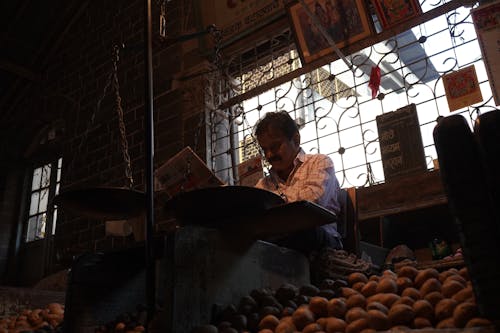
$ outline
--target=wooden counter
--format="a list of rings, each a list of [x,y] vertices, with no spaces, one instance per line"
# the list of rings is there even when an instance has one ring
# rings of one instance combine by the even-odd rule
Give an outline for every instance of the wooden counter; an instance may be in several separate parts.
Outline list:
[[[368,219],[395,214],[408,211],[445,204],[447,203],[447,198],[444,192],[440,177],[439,170],[435,170],[407,176],[404,176],[386,183],[363,188],[359,188],[356,192],[358,220],[362,221]]]

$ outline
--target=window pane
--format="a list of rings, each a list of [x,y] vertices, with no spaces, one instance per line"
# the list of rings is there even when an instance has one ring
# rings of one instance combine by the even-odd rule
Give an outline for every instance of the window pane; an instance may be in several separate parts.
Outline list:
[[[50,184],[51,166],[50,165],[46,165],[43,167],[42,178],[42,186],[44,187],[48,187]]]
[[[57,209],[54,209],[53,215],[52,228],[52,235],[55,235],[56,231],[57,214]]]
[[[39,212],[43,212],[47,211],[49,189],[45,189],[41,191],[40,197]]]
[[[45,237],[46,219],[46,215],[45,213],[43,214],[38,216],[37,221],[37,225],[35,238],[37,239],[41,239]]]
[[[36,224],[37,218],[38,217],[34,216],[29,219],[27,228],[26,239],[27,242],[32,241],[35,239],[35,234],[36,228],[37,222]]]
[[[40,192],[33,192],[31,196],[30,208],[29,215],[31,216],[36,214],[37,212],[38,214],[38,208],[39,198]]]
[[[41,178],[42,172],[42,168],[36,168],[33,173],[32,185],[31,189],[34,190],[36,190],[40,188]]]

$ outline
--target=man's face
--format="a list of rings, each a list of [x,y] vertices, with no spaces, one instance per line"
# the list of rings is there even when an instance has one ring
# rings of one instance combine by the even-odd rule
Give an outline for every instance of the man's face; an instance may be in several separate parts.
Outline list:
[[[298,132],[289,140],[281,130],[270,127],[257,137],[258,142],[264,153],[266,159],[272,166],[274,171],[278,172],[279,175],[282,172],[290,172],[293,168],[293,162],[299,150],[300,144],[300,137]]]

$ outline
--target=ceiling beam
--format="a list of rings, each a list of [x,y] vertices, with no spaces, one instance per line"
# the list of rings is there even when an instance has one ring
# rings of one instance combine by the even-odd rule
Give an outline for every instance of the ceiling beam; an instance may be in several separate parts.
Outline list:
[[[40,75],[25,67],[11,62],[5,59],[0,59],[0,69],[15,75],[34,82],[39,82],[40,80]]]

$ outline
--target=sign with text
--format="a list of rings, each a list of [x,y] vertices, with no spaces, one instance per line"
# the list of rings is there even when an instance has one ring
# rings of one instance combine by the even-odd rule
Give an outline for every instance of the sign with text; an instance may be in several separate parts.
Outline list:
[[[222,29],[222,43],[227,44],[240,38],[252,32],[279,17],[285,15],[283,0],[204,0],[200,2],[200,9],[203,23],[207,26],[211,24],[215,24],[217,28]]]
[[[421,136],[420,127],[415,104],[411,104],[394,112],[390,112],[376,117],[383,168],[386,181],[395,178],[399,176],[418,172],[422,172],[426,170],[426,161]]]

